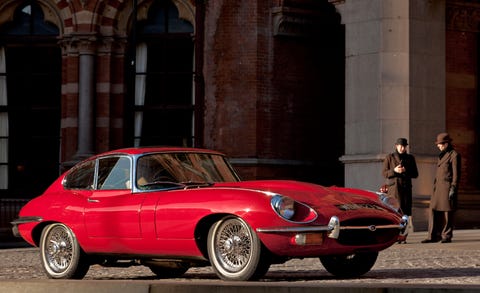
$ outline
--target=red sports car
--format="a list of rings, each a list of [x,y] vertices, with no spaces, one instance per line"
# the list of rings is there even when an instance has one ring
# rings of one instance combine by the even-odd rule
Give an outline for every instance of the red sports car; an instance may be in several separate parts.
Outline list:
[[[290,259],[318,257],[328,272],[339,277],[355,277],[368,272],[375,263],[378,253],[396,242],[400,233],[406,228],[408,218],[399,214],[384,195],[362,190],[323,186],[295,181],[266,180],[262,181],[241,181],[223,154],[211,150],[184,148],[130,148],[103,153],[81,162],[58,178],[43,194],[27,203],[20,212],[19,218],[12,222],[14,234],[39,247],[44,270],[50,278],[83,278],[92,264],[112,266],[146,265],[160,278],[179,277],[191,267],[211,265],[219,278],[226,280],[254,280],[265,275],[271,264],[282,263]]]

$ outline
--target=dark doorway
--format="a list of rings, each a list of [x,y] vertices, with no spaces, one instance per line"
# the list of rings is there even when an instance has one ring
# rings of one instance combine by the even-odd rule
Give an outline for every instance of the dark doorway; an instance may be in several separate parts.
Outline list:
[[[41,193],[59,174],[60,97],[61,71],[61,57],[60,49],[55,47],[27,47],[6,47],[6,62],[9,123],[9,195],[17,197],[30,197]]]

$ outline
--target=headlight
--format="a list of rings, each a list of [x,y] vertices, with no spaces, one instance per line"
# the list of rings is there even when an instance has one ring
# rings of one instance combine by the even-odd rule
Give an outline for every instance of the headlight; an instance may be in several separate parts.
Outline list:
[[[285,219],[290,220],[294,217],[295,213],[295,212],[294,208],[295,204],[294,200],[288,197],[278,195],[274,195],[271,200],[271,204],[276,213]]]

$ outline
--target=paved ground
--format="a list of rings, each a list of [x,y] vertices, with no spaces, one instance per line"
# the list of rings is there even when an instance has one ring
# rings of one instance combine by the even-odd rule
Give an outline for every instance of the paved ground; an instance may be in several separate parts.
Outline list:
[[[316,284],[340,286],[349,285],[362,285],[375,284],[380,286],[403,285],[446,287],[456,287],[480,289],[480,230],[461,230],[455,232],[453,242],[445,244],[440,243],[424,244],[419,243],[425,236],[426,232],[416,232],[410,235],[406,244],[397,244],[381,252],[377,261],[372,270],[361,278],[344,280],[338,280],[334,278],[324,270],[318,259],[293,260],[281,265],[273,265],[265,278],[260,281],[265,284],[281,284],[285,282],[289,284],[315,286]],[[197,283],[201,284],[222,283],[214,274],[210,268],[191,268],[182,279],[156,280],[149,269],[141,266],[126,268],[106,268],[96,265],[91,267],[85,279],[90,280],[123,280],[148,282],[152,283],[159,282]],[[0,252],[0,281],[29,280],[47,280],[41,269],[38,248],[2,248]]]

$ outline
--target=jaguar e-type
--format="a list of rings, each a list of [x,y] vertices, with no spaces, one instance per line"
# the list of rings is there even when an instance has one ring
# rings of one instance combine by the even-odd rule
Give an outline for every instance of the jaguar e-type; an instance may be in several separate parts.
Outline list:
[[[368,272],[375,263],[379,252],[393,245],[406,227],[408,218],[401,215],[384,194],[350,188],[328,187],[310,183],[282,180],[241,181],[223,153],[205,149],[152,147],[122,149],[100,154],[81,162],[63,174],[41,195],[28,202],[21,210],[18,218],[12,222],[13,233],[39,249],[42,265],[48,277],[55,279],[82,279],[91,265],[114,266],[145,265],[159,278],[181,277],[190,267],[211,266],[218,277],[224,280],[239,281],[259,279],[265,275],[272,264],[283,263],[294,258],[318,258],[325,269],[337,277],[346,278],[359,276]]]

